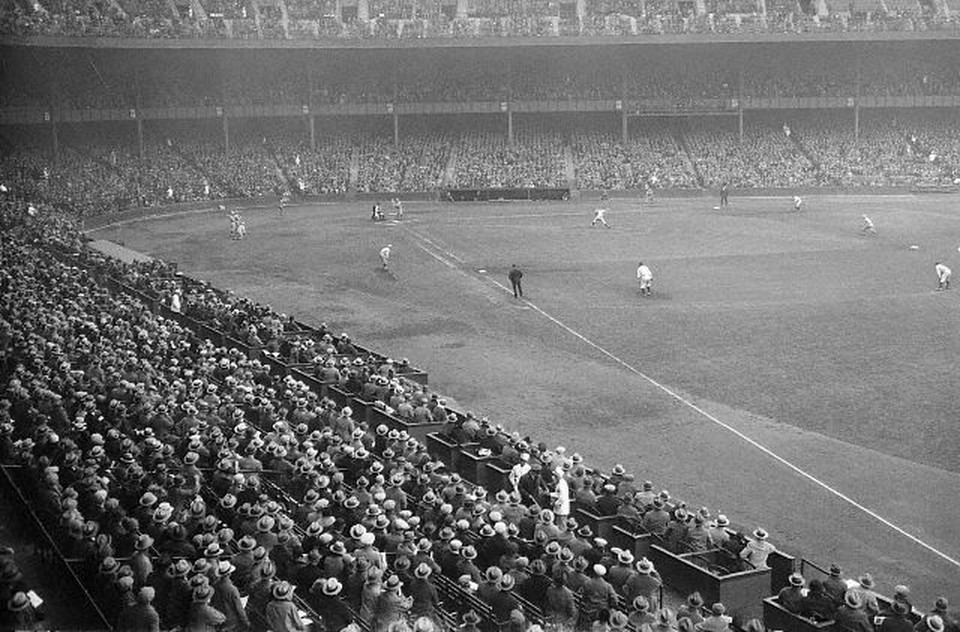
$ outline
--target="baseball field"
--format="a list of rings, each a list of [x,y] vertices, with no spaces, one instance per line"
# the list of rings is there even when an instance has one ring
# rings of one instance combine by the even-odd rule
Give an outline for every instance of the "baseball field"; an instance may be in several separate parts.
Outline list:
[[[815,196],[796,214],[789,198],[733,198],[731,207],[715,211],[713,198],[666,199],[643,209],[636,200],[609,201],[609,229],[589,226],[597,202],[460,204],[408,203],[403,222],[370,222],[368,203],[289,206],[282,218],[271,208],[246,210],[247,239],[231,241],[225,214],[195,212],[102,229],[91,236],[122,241],[130,248],[180,264],[181,270],[311,323],[323,322],[386,354],[406,358],[429,372],[431,387],[466,409],[553,446],[560,444],[607,471],[616,462],[695,507],[706,506],[747,530],[763,525],[776,546],[824,565],[838,561],[848,577],[871,571],[884,594],[900,583],[911,586],[916,606],[926,610],[941,593],[960,604],[960,372],[960,288],[938,293],[934,264],[941,260],[960,274],[960,210],[954,196]],[[639,297],[635,271],[641,259],[654,271],[653,296]],[[522,269],[525,300],[513,299],[506,273],[514,262]],[[389,271],[382,271],[377,253],[385,244],[393,245]],[[863,213],[873,218],[877,235],[859,233]]]

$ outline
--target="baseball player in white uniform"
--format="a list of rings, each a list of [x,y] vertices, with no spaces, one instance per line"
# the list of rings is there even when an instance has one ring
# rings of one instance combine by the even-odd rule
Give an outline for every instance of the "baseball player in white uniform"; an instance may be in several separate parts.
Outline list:
[[[862,214],[862,221],[861,232],[865,234],[875,235],[876,231],[873,222],[866,214]]]
[[[388,263],[391,253],[392,244],[389,244],[380,250],[379,254],[382,264],[382,269],[388,269]]]
[[[595,226],[598,222],[610,229],[610,227],[605,220],[605,213],[607,212],[607,208],[596,208],[594,217],[591,223],[591,227]]]
[[[652,281],[653,277],[652,272],[649,267],[642,262],[640,262],[637,269],[637,277],[639,285],[639,291],[641,295],[650,295],[652,292]]]
[[[938,280],[938,291],[949,290],[950,280],[952,272],[950,268],[938,261],[935,265],[935,270]]]

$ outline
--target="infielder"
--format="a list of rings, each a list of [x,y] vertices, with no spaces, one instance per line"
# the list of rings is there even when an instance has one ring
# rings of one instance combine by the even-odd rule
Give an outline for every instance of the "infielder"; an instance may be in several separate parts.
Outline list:
[[[595,226],[598,222],[610,229],[610,227],[605,220],[605,213],[607,212],[607,208],[596,208],[594,217],[591,223],[591,227]]]
[[[650,295],[652,292],[652,281],[653,277],[652,272],[648,266],[647,266],[641,261],[638,266],[637,271],[637,277],[639,285],[639,291],[641,295]]]

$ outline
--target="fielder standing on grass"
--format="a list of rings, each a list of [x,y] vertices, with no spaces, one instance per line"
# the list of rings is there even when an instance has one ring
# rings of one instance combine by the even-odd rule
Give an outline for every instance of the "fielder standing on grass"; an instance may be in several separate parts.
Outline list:
[[[645,295],[649,296],[652,292],[652,281],[653,277],[652,272],[648,266],[647,266],[641,261],[638,266],[637,271],[637,277],[639,285],[639,291],[641,296]]]
[[[392,244],[388,244],[379,251],[379,256],[382,263],[382,269],[387,270],[388,268],[388,263],[391,253]]]
[[[523,276],[522,271],[518,268],[516,264],[513,264],[508,274],[508,277],[511,283],[513,293],[515,298],[523,298],[523,293],[521,281]]]
[[[938,291],[949,290],[950,283],[950,279],[952,272],[950,268],[938,261],[935,265],[935,270],[938,280]]]
[[[863,234],[876,235],[876,231],[873,222],[866,214],[862,214],[862,222],[861,231]]]

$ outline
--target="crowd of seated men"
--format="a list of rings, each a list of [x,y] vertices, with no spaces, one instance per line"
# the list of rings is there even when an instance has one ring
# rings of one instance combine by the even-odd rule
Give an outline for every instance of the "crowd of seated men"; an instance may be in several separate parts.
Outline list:
[[[259,19],[246,6],[205,0],[206,18],[163,2],[125,2],[99,3],[88,0],[48,0],[36,4],[6,3],[0,16],[0,32],[19,35],[49,35],[71,37],[184,38],[257,38],[261,39],[316,38],[405,38],[530,37],[588,35],[642,36],[646,34],[681,33],[805,32],[810,31],[896,30],[903,31],[955,28],[956,20],[922,8],[918,2],[914,11],[840,13],[828,16],[811,16],[798,8],[762,12],[759,4],[749,0],[709,2],[703,15],[695,15],[693,2],[651,2],[588,3],[584,16],[559,15],[545,3],[520,4],[487,1],[473,3],[468,18],[451,19],[433,6],[415,13],[412,3],[383,0],[369,3],[369,20],[334,18],[328,6],[319,15],[316,9],[305,11],[298,2],[290,2],[292,19],[286,22],[278,6],[263,6],[258,8]]]
[[[518,134],[516,142],[509,146],[502,134],[489,132],[485,133],[466,134],[462,137],[457,155],[455,179],[457,186],[463,188],[544,187],[566,186],[566,177],[563,154],[563,141],[560,135],[555,133],[534,134],[530,133]]]
[[[589,126],[561,132],[524,125],[511,146],[502,131],[403,130],[397,145],[387,131],[318,135],[316,148],[310,148],[304,129],[261,127],[240,128],[231,133],[229,152],[223,149],[223,139],[212,128],[173,130],[158,128],[145,136],[142,156],[129,131],[101,126],[92,134],[80,127],[62,136],[56,160],[38,138],[24,132],[8,136],[14,147],[0,158],[0,177],[4,183],[50,205],[91,215],[140,207],[150,208],[182,202],[256,197],[284,192],[299,196],[343,194],[351,190],[386,194],[438,190],[449,184],[464,188],[565,187],[572,177],[580,189],[642,189],[647,185],[667,189],[729,186],[739,188],[769,187],[931,185],[954,184],[960,175],[960,127],[951,115],[864,116],[856,139],[852,119],[842,114],[814,117],[792,114],[782,120],[766,119],[746,122],[742,140],[729,119],[702,117],[669,124],[635,124],[625,144],[618,133],[598,132]]]

